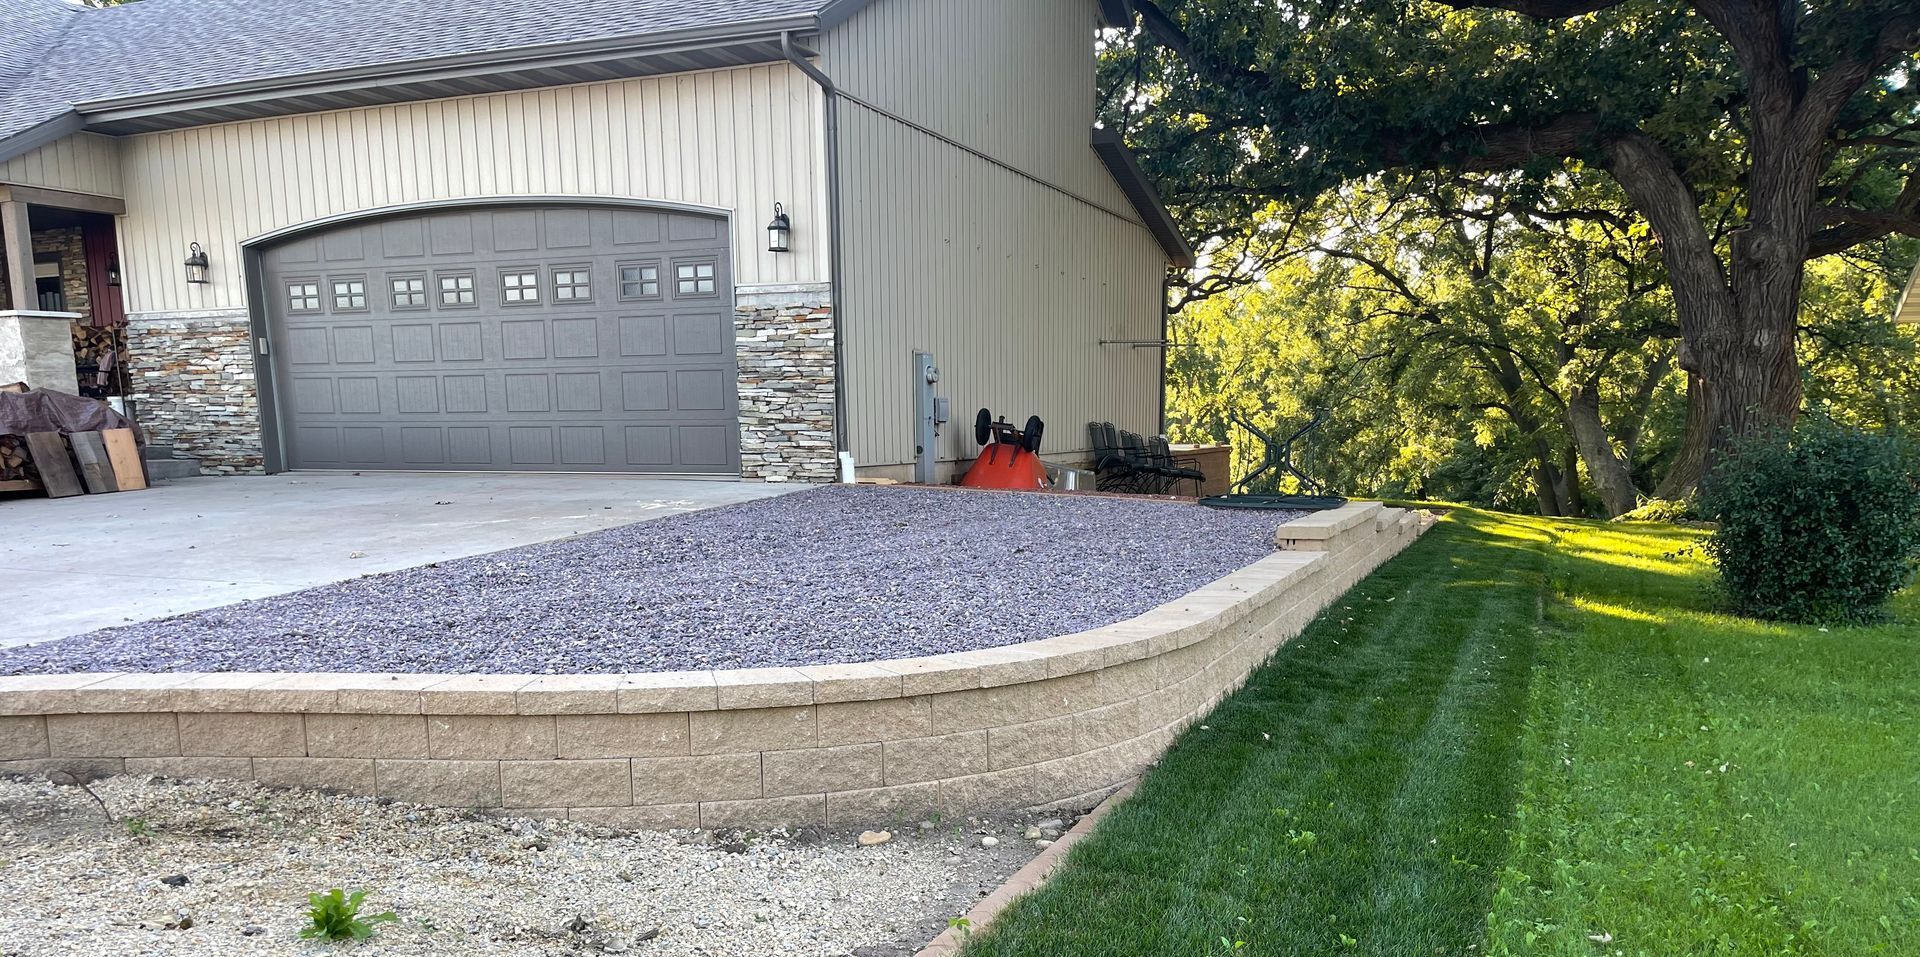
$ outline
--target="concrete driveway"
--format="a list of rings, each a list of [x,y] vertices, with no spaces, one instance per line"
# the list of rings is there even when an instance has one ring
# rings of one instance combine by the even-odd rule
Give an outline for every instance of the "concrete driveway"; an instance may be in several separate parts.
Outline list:
[[[272,476],[186,479],[144,491],[60,499],[0,499],[0,647],[35,642],[438,561],[572,536],[649,519],[792,492],[804,486],[591,475],[416,473],[294,473]]]

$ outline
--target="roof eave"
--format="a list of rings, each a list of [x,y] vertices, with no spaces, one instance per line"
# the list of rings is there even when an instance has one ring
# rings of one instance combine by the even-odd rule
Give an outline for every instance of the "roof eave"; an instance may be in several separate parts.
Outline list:
[[[78,112],[68,111],[12,135],[0,139],[0,163],[25,154],[62,138],[83,131],[86,125],[85,119]]]
[[[1169,262],[1181,268],[1191,268],[1195,263],[1194,251],[1181,234],[1177,223],[1165,206],[1160,195],[1118,133],[1104,128],[1093,128],[1091,140],[1092,147],[1166,253]]]
[[[216,106],[296,96],[312,92],[387,86],[402,83],[488,76],[544,67],[614,58],[685,52],[776,39],[782,33],[817,33],[817,17],[810,15],[735,23],[645,35],[519,48],[403,62],[394,62],[89,101],[74,107],[90,123],[105,123]]]
[[[1101,19],[1106,27],[1125,29],[1133,25],[1136,11],[1131,0],[1098,0]]]

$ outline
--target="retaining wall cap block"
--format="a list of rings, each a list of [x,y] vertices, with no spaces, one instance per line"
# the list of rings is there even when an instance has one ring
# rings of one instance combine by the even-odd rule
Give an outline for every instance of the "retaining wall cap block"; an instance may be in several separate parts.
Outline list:
[[[617,689],[618,704],[621,713],[654,713],[684,711],[705,711],[718,709],[717,683],[713,671],[697,672],[674,672],[623,674]]]
[[[941,655],[904,659],[897,659],[876,663],[881,667],[899,674],[902,679],[902,694],[909,696],[942,693],[980,687],[980,666],[960,660],[958,655]]]
[[[535,675],[491,675],[470,674],[448,677],[423,689],[421,696],[424,710],[434,714],[483,714],[508,715],[516,713],[518,692],[540,677]]]
[[[719,709],[750,709],[809,705],[814,703],[812,679],[797,668],[789,667],[721,670],[714,672]]]
[[[1329,539],[1374,517],[1383,506],[1377,502],[1350,502],[1335,509],[1319,512],[1282,524],[1276,531],[1276,542]]]
[[[122,673],[74,673],[70,674],[9,676],[0,677],[0,715],[72,713],[77,710],[76,690],[94,683],[119,677]]]
[[[516,692],[516,709],[521,715],[618,714],[618,690],[624,680],[622,675],[553,675],[537,678]]]
[[[875,700],[899,697],[902,693],[903,681],[901,675],[874,663],[803,666],[797,669],[813,683],[813,701],[820,704]]]

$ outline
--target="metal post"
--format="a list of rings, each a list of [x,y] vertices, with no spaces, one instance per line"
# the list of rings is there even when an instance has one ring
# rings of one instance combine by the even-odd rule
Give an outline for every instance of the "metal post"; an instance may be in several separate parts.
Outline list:
[[[0,245],[4,245],[8,286],[11,296],[11,309],[18,311],[31,311],[39,309],[29,217],[29,207],[27,203],[15,200],[0,201]]]
[[[939,373],[933,362],[933,354],[926,352],[915,352],[913,356],[914,366],[915,461],[913,474],[915,483],[930,484],[934,481],[936,458],[936,424],[934,386],[939,381]]]

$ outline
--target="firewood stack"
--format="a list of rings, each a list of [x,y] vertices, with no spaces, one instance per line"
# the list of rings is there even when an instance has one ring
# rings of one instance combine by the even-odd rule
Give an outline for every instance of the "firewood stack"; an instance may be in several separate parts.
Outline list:
[[[24,481],[28,479],[28,459],[23,440],[19,435],[0,435],[0,482]]]

